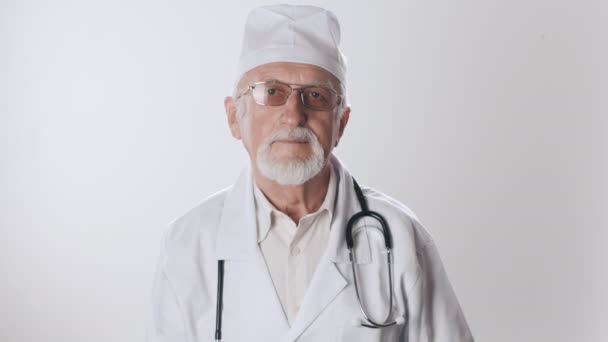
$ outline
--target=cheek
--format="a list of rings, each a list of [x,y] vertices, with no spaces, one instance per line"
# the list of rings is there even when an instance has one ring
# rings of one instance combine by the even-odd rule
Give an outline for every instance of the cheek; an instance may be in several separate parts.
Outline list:
[[[254,142],[254,133],[252,129],[252,122],[247,118],[245,113],[245,116],[241,118],[241,121],[239,122],[241,137],[242,142],[247,151],[251,154],[253,148]]]
[[[324,144],[325,144],[333,146],[334,143],[338,136],[338,129],[339,127],[336,121],[326,122],[322,129],[321,133],[323,136],[322,140],[323,138]]]
[[[245,128],[245,132],[243,134],[243,142],[250,155],[255,158],[257,151],[264,142],[270,133],[262,131],[260,124],[255,122],[248,122]]]
[[[321,130],[316,129],[318,130],[313,129],[313,130],[326,155],[329,154],[334,146],[335,142],[335,136],[333,128],[325,127]]]

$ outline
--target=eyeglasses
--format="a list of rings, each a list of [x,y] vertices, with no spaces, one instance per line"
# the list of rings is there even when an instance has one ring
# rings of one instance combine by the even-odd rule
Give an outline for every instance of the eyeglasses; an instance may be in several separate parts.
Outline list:
[[[293,91],[299,92],[301,103],[307,108],[317,111],[330,111],[337,107],[342,102],[342,95],[340,95],[334,90],[323,86],[313,85],[294,88],[290,85],[279,81],[264,81],[257,82],[250,86],[236,98],[237,100],[251,91],[254,100],[257,104],[267,106],[281,106],[285,104]]]

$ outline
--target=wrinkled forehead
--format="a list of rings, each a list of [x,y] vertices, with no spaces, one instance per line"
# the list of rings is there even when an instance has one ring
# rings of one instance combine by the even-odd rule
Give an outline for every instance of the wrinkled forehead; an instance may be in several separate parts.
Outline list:
[[[290,84],[299,85],[322,85],[340,92],[341,88],[340,82],[336,77],[326,70],[315,65],[299,63],[285,62],[274,62],[255,67],[244,74],[238,84],[238,88],[242,89],[256,82],[275,80]]]

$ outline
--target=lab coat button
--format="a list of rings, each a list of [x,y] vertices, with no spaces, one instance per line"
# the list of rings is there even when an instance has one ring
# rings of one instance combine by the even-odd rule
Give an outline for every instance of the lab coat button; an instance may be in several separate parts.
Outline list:
[[[291,252],[291,255],[294,256],[298,256],[300,253],[300,249],[298,247],[294,247]]]

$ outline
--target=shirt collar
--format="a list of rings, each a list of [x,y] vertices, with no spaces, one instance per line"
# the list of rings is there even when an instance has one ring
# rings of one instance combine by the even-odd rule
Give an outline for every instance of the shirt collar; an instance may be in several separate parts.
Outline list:
[[[272,226],[272,218],[273,212],[278,213],[280,211],[270,203],[254,180],[253,185],[257,222],[258,244],[265,240]],[[317,214],[323,211],[327,211],[329,215],[329,221],[332,222],[336,196],[337,194],[337,179],[334,169],[330,162],[330,175],[328,188],[324,200],[318,210],[313,214]]]

